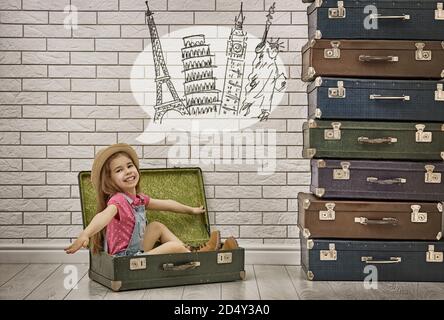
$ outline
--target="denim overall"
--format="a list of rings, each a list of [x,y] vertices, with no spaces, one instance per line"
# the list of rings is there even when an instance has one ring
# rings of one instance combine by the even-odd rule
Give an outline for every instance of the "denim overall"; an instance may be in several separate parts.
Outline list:
[[[133,231],[128,247],[124,250],[115,254],[114,256],[129,256],[138,254],[143,252],[142,247],[142,243],[147,222],[145,212],[145,206],[144,204],[136,206],[133,205],[133,200],[128,196],[125,193],[124,196],[130,205],[132,209],[135,219],[135,223]],[[105,250],[107,253],[107,242],[105,238]]]

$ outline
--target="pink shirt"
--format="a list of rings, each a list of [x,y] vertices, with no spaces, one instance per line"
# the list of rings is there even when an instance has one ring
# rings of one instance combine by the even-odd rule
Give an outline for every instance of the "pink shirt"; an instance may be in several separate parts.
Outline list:
[[[124,250],[129,246],[135,223],[135,218],[131,206],[125,197],[123,193],[116,193],[108,200],[107,204],[108,206],[112,204],[117,207],[118,211],[111,221],[107,226],[106,233],[106,238],[108,249],[108,253],[112,255]],[[150,197],[144,194],[133,195],[128,193],[124,193],[133,200],[133,206],[143,205],[147,206],[150,200]]]

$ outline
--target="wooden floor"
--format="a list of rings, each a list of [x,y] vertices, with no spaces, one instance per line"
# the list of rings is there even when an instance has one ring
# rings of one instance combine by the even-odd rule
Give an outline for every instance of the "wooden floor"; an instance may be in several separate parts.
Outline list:
[[[95,282],[90,280],[87,274],[88,266],[84,264],[71,265],[49,264],[0,264],[0,299],[131,299],[160,300],[176,300],[180,299],[189,300],[199,299],[224,300],[262,300],[335,299],[444,299],[444,283],[400,283],[382,282],[378,284],[378,289],[365,289],[362,282],[315,282],[307,281],[299,266],[246,265],[247,279],[243,281],[154,289],[130,291],[116,293]],[[78,281],[72,281],[72,271],[74,266],[78,275]],[[76,283],[77,289],[71,289]]]

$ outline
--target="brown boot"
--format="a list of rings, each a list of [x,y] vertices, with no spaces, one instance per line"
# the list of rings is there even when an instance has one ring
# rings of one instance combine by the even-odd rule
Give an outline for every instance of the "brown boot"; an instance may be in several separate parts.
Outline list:
[[[215,251],[219,249],[221,241],[220,238],[220,231],[212,231],[211,234],[209,241],[203,247],[196,251],[198,252],[202,252]]]
[[[221,250],[233,250],[239,248],[239,246],[237,240],[235,238],[231,236],[225,241]]]

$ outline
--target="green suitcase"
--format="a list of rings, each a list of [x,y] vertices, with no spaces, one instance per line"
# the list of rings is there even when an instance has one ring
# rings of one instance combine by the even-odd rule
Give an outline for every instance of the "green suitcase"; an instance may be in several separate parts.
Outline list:
[[[303,158],[336,158],[359,159],[380,159],[403,160],[444,160],[444,124],[432,123],[375,122],[359,122],[347,121],[339,122],[311,120],[303,124],[303,135],[304,141]]]
[[[93,255],[90,251],[90,260],[89,277],[114,291],[139,289],[230,281],[245,279],[245,253],[243,247],[232,250],[169,254],[115,257],[103,252]],[[201,168],[173,168],[171,169],[140,169],[141,177],[140,184],[142,192],[153,198],[164,199],[173,199],[190,206],[198,206],[203,205],[207,208]],[[147,210],[147,218],[149,222],[158,221],[164,224],[185,243],[192,246],[198,246],[208,241],[210,232],[208,214],[200,215],[191,215]],[[93,218],[96,208],[95,192],[91,183],[89,171],[79,172],[79,183],[83,222],[85,228]]]

